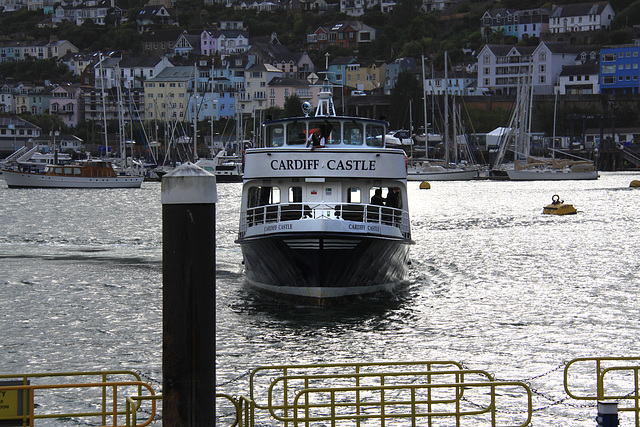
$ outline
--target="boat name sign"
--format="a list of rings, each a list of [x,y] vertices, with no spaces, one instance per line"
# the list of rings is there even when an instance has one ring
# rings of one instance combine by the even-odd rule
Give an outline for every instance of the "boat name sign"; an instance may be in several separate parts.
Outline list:
[[[307,171],[312,170],[318,170],[321,165],[319,159],[283,159],[279,160],[274,160],[270,162],[271,169],[275,171],[290,170],[303,170]],[[340,170],[347,171],[374,171],[376,168],[376,160],[341,160],[331,159],[326,162],[327,169],[334,171]]]
[[[306,231],[307,229],[303,227],[300,229],[299,224],[289,223],[280,223],[278,224],[269,224],[263,226],[263,233],[266,234],[277,232],[286,231]],[[379,234],[382,230],[381,226],[376,224],[348,224],[348,228],[341,230],[356,233],[360,233],[364,232],[371,233],[375,233]]]
[[[398,150],[398,152],[381,154],[377,153],[349,153],[336,156],[329,152],[321,153],[298,153],[291,151],[280,153],[251,152],[247,150],[244,179],[288,176],[311,177],[344,177],[406,179],[406,167],[404,153]]]

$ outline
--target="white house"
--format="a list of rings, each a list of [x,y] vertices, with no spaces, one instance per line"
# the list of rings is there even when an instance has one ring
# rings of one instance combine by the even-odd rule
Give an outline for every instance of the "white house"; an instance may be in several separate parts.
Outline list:
[[[553,6],[549,21],[549,30],[551,34],[595,31],[610,28],[610,25],[615,16],[615,13],[609,2],[597,2],[590,3],[559,5]]]
[[[584,51],[580,56],[581,60],[578,64],[565,66],[559,76],[555,92],[562,95],[569,94],[573,94],[577,95],[584,94],[596,94],[600,93],[599,76],[600,78],[600,69],[598,60],[599,54],[595,52],[588,53]]]
[[[494,45],[487,45],[483,47],[478,55],[478,90],[500,95],[514,95],[519,85],[527,78],[532,79],[534,94],[551,94],[563,67],[567,65],[575,65],[575,58],[579,52],[578,48],[565,43],[547,42],[541,42],[537,47]]]

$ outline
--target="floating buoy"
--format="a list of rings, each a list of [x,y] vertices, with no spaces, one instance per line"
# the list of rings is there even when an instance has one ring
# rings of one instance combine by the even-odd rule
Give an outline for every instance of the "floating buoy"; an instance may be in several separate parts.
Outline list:
[[[569,204],[564,204],[564,201],[560,200],[559,194],[552,196],[552,203],[544,207],[543,214],[562,215],[572,214],[576,214],[578,212],[573,205]]]
[[[420,183],[420,189],[430,189],[431,187],[430,183],[425,181]]]
[[[635,188],[640,187],[640,180],[635,180],[631,181],[631,182],[629,186],[633,188]]]

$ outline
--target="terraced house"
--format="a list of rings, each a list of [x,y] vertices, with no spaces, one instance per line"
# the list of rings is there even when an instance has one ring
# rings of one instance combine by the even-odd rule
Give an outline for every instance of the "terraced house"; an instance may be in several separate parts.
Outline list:
[[[156,76],[148,80],[144,83],[145,95],[145,116],[147,120],[178,121],[185,121],[187,117],[187,110],[189,103],[189,99],[193,94],[195,79],[195,67],[189,67],[181,66],[179,67],[168,67],[163,70]]]

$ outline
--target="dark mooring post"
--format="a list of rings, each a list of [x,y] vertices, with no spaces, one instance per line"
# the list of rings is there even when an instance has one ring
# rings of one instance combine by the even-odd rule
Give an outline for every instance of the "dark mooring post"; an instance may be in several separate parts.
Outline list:
[[[597,424],[598,427],[619,427],[618,412],[618,406],[617,402],[608,402],[598,401],[598,414],[596,418]]]
[[[164,427],[207,427],[215,425],[215,204],[217,200],[216,177],[189,162],[163,177],[161,194],[163,225],[163,383],[162,419]]]

